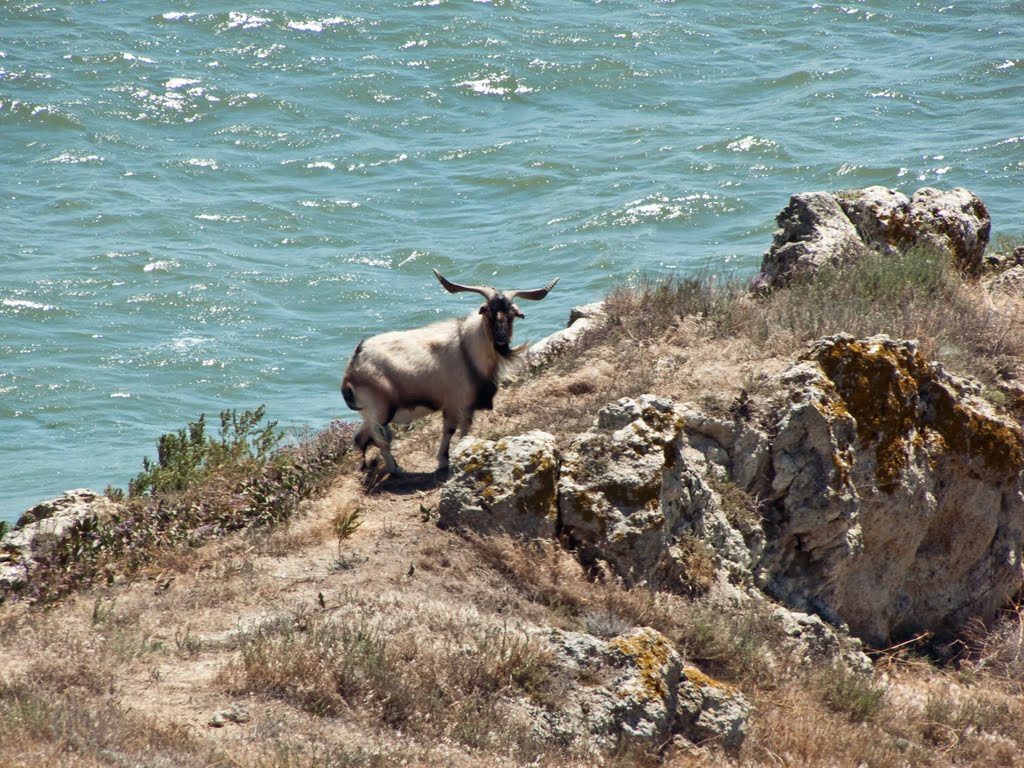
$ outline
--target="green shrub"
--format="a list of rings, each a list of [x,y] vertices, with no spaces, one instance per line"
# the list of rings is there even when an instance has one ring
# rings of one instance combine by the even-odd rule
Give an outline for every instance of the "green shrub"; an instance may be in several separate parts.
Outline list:
[[[835,665],[822,676],[822,695],[826,704],[835,711],[846,714],[853,722],[868,722],[876,717],[884,705],[888,687],[876,683],[872,677],[853,671],[841,665]]]
[[[52,601],[80,586],[116,579],[118,574],[130,574],[153,559],[157,552],[171,548],[196,546],[206,540],[229,531],[276,524],[290,518],[302,500],[320,492],[334,476],[351,445],[351,426],[338,422],[292,446],[275,449],[282,438],[274,422],[261,426],[265,412],[263,407],[239,415],[234,411],[222,412],[219,438],[208,438],[203,416],[183,429],[161,437],[157,464],[144,460],[144,471],[131,481],[129,498],[104,519],[91,515],[76,521],[48,552],[35,561],[26,581],[8,589],[35,601]],[[108,491],[107,495],[116,499],[118,494]]]
[[[226,467],[244,465],[259,467],[265,466],[284,435],[276,430],[277,421],[261,426],[265,413],[265,406],[261,405],[254,411],[246,411],[240,415],[236,410],[221,411],[219,438],[207,437],[205,414],[178,431],[161,435],[158,444],[158,458],[155,464],[147,456],[143,460],[143,471],[129,483],[129,496],[152,495],[183,491],[209,477],[213,472]]]

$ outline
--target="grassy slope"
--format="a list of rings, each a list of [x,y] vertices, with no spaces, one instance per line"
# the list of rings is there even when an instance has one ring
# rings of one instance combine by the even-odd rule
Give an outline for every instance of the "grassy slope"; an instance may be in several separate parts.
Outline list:
[[[526,629],[551,625],[606,635],[640,623],[663,630],[687,658],[742,689],[756,706],[747,742],[739,756],[722,756],[712,744],[697,752],[667,750],[661,757],[668,765],[1024,765],[1022,618],[1011,610],[1001,624],[965,635],[961,663],[936,666],[906,647],[879,654],[875,680],[868,682],[802,666],[788,655],[770,623],[754,610],[726,611],[700,600],[623,588],[612,580],[589,580],[569,554],[552,544],[522,544],[500,537],[470,540],[438,529],[432,520],[439,489],[429,478],[439,425],[432,420],[399,436],[396,453],[413,476],[363,491],[352,457],[343,458],[325,493],[282,521],[225,535],[201,546],[160,547],[112,584],[77,590],[45,610],[20,603],[0,607],[0,763],[25,766],[192,765],[296,766],[449,765],[593,765],[594,759],[574,746],[537,743],[517,713],[518,699],[553,707],[572,680],[564,679]],[[1024,404],[1024,312],[1021,301],[964,284],[925,253],[898,262],[868,263],[760,301],[713,279],[651,283],[609,297],[612,325],[589,339],[586,354],[558,362],[502,391],[496,412],[479,417],[474,433],[493,437],[543,427],[565,440],[609,400],[650,391],[724,410],[745,390],[756,412],[772,401],[771,373],[782,370],[807,341],[830,332],[887,333],[920,339],[925,353],[982,380],[991,399],[1020,417]],[[653,765],[656,756],[625,752],[606,758],[612,765]],[[208,724],[219,712],[222,728]]]

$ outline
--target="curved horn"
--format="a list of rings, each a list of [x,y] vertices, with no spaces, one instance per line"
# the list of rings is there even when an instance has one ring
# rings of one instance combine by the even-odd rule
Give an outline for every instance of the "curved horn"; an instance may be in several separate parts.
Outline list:
[[[530,300],[539,300],[543,299],[559,280],[560,276],[554,279],[543,288],[539,289],[525,290],[513,290],[504,292],[505,296],[511,300],[518,298]]]
[[[493,288],[486,286],[468,286],[454,283],[443,277],[439,271],[435,268],[433,272],[444,288],[450,293],[465,292],[474,292],[479,294],[489,301],[497,295],[497,291]]]

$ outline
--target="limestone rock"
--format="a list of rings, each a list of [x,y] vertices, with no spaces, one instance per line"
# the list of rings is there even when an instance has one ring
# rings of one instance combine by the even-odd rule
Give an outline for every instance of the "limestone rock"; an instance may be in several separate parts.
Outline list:
[[[453,452],[450,478],[442,488],[439,509],[439,523],[443,526],[465,527],[480,532],[504,531],[531,537],[551,537],[555,535],[558,511],[557,504],[557,483],[559,459],[555,438],[547,432],[533,431],[526,434],[493,441],[467,437],[460,441]]]
[[[866,253],[867,249],[854,226],[844,213],[835,196],[827,191],[792,195],[787,207],[779,213],[776,220],[779,227],[774,234],[772,244],[762,261],[761,271],[755,279],[755,288],[774,288],[786,286],[796,274],[816,271],[826,264],[833,264],[858,258]]]
[[[729,750],[736,750],[741,746],[746,736],[751,707],[741,692],[733,686],[713,679],[694,666],[684,665],[678,688],[675,731],[697,745],[716,743]]]
[[[542,366],[577,343],[585,333],[599,327],[605,323],[607,318],[603,301],[571,308],[567,327],[548,336],[530,346],[526,354],[527,364],[534,368]]]
[[[559,490],[559,513],[564,533],[578,548],[584,561],[606,560],[620,573],[634,583],[650,578],[662,563],[673,537],[676,519],[668,516],[661,503],[662,482],[665,469],[681,460],[679,444],[681,421],[670,401],[651,397],[638,401],[625,398],[600,410],[595,428],[575,437],[563,456]]]
[[[833,193],[825,192],[805,193],[792,196],[788,205],[776,218],[780,228],[775,233],[771,247],[764,255],[761,270],[755,281],[756,288],[777,288],[786,286],[796,274],[813,272],[828,264],[838,264],[855,259],[871,251],[891,255],[919,246],[931,246],[949,254],[958,269],[966,275],[976,276],[981,272],[984,252],[990,238],[991,220],[983,201],[963,187],[945,191],[924,187],[908,198],[900,192],[874,185],[867,188]]]
[[[991,227],[991,218],[983,202],[971,192],[961,187],[946,191],[926,187],[915,192],[910,201],[907,217],[908,224],[918,243],[930,242],[951,254],[959,270],[967,275],[976,276],[982,271],[984,251],[989,242]]]
[[[881,186],[871,186],[866,188],[841,192],[835,195],[843,212],[853,225],[862,241],[867,246],[883,254],[892,255],[909,245],[908,210],[910,200],[900,192]]]
[[[666,637],[651,628],[641,627],[605,641],[583,633],[548,630],[547,639],[560,665],[580,682],[569,690],[557,711],[536,712],[536,717],[543,721],[540,729],[550,738],[573,739],[590,736],[603,748],[633,745],[659,747],[675,734],[697,743],[715,741],[728,748],[738,748],[745,737],[750,707],[740,692],[733,687],[713,680],[691,665],[683,666],[681,659]]]
[[[635,401],[627,397],[600,410],[594,428],[576,437],[564,453],[559,484],[559,512],[563,535],[572,542],[585,562],[605,561],[630,584],[645,582],[671,587],[690,578],[687,560],[697,553],[680,545],[679,536],[701,522],[704,511],[715,504],[712,490],[703,481],[700,469],[685,461],[682,451],[685,444],[681,417],[671,400],[645,395]],[[714,552],[702,552],[708,571],[706,578],[712,578]]]
[[[99,520],[107,519],[118,506],[115,502],[88,489],[68,490],[60,496],[40,503],[23,513],[14,526],[0,542],[0,588],[11,586],[24,581],[34,561],[46,555],[74,524],[92,515]]]
[[[950,632],[971,617],[990,618],[1024,583],[1024,566],[1017,554],[1024,537],[1024,431],[1014,422],[999,416],[977,396],[977,388],[924,359],[914,344],[881,336],[860,340],[842,334],[821,340],[783,379],[790,395],[779,416],[772,452],[773,491],[766,528],[771,530],[766,552],[756,568],[760,585],[792,608],[816,613],[872,643],[881,644],[923,631]]]
[[[839,664],[844,668],[867,676],[871,674],[873,669],[871,661],[863,651],[862,643],[857,639],[827,624],[818,616],[776,606],[771,613],[772,618],[776,620],[784,633],[789,639],[791,647],[809,664],[819,665],[823,662],[834,665]]]
[[[594,738],[600,748],[619,746],[623,741],[648,745],[659,745],[670,736],[675,716],[676,691],[681,667],[681,659],[666,637],[651,628],[637,628],[609,640],[603,640],[588,634],[552,629],[547,632],[547,639],[560,667],[579,682],[570,689],[556,711],[537,712],[544,721],[542,730],[552,737],[564,740],[582,737]]]

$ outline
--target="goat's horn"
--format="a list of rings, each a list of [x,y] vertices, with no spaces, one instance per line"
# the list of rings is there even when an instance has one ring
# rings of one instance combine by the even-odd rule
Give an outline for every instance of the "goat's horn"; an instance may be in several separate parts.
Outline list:
[[[492,299],[497,293],[496,289],[486,286],[467,286],[451,282],[447,279],[435,268],[433,272],[444,288],[450,293],[465,292],[474,292],[479,294],[488,300]]]
[[[560,276],[554,279],[543,288],[539,289],[525,290],[520,290],[504,291],[505,296],[512,300],[518,297],[519,298],[530,300],[540,300],[546,297],[549,291],[553,288],[560,278]]]

